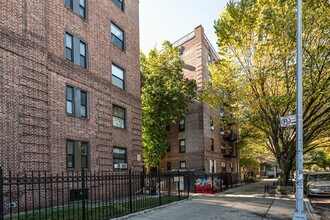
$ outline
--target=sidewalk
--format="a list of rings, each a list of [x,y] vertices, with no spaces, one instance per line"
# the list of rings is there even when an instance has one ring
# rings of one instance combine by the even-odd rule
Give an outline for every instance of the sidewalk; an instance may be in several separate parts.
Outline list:
[[[211,219],[242,220],[249,219],[254,220],[279,219],[292,219],[292,215],[295,209],[295,201],[293,196],[287,197],[283,197],[271,195],[264,195],[264,186],[272,180],[264,180],[259,182],[241,186],[242,187],[233,188],[223,192],[211,195],[192,194],[188,200],[181,202],[172,204],[152,210],[148,210],[119,218],[117,219],[131,219],[144,220],[151,219],[155,220],[172,219],[186,219],[188,220],[193,219],[204,220]],[[311,211],[305,202],[305,210],[308,215],[308,220],[313,219],[318,219]]]

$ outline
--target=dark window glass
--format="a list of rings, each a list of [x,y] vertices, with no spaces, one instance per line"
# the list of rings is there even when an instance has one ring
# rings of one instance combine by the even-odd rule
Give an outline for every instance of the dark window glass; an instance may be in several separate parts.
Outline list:
[[[186,167],[186,161],[180,161],[180,169],[185,169]]]
[[[65,41],[66,47],[65,56],[67,60],[73,61],[73,36],[67,33],[66,33],[65,37]]]
[[[226,171],[226,162],[221,162],[221,170],[224,174]]]
[[[119,107],[114,105],[113,108],[113,125],[114,127],[123,128],[124,130],[125,126],[125,109]]]
[[[180,120],[179,123],[179,131],[184,131],[185,129],[185,119],[184,118]]]
[[[124,33],[118,26],[111,22],[111,42],[115,44],[118,47],[123,50],[124,48]]]
[[[125,79],[124,70],[117,66],[118,65],[112,64],[112,84],[122,89],[125,89]]]
[[[171,150],[171,145],[169,143],[167,150],[167,152],[170,152]]]
[[[113,150],[113,164],[115,169],[123,168],[127,169],[125,167],[121,167],[118,165],[123,164],[127,164],[127,152],[125,148],[114,147]]]
[[[171,162],[167,162],[167,171],[170,171],[171,169]]]
[[[74,114],[74,89],[75,88],[68,86],[66,88],[66,112],[69,114]]]
[[[185,139],[181,139],[179,142],[179,149],[180,153],[182,153],[186,152],[186,143]]]
[[[124,9],[123,4],[123,0],[112,0],[113,4],[114,2],[116,6],[123,11]]]
[[[214,140],[215,139],[211,138],[211,151],[214,151]]]

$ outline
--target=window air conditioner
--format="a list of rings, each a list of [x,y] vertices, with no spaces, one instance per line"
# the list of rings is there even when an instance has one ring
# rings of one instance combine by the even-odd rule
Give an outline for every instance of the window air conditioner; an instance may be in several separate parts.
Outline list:
[[[127,167],[127,163],[120,163],[118,164],[120,169],[127,169],[128,165]]]

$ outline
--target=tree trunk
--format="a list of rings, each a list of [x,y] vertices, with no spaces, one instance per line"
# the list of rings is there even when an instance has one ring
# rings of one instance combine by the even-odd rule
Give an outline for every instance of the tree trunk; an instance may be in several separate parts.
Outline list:
[[[285,186],[289,185],[290,176],[290,172],[292,168],[292,164],[294,164],[290,161],[289,163],[288,160],[282,159],[278,159],[279,167],[281,170],[280,174],[279,175],[279,179],[278,184],[281,186]]]

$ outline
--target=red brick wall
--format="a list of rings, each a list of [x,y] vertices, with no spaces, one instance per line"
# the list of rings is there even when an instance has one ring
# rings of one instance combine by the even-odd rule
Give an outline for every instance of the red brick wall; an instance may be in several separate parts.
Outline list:
[[[89,162],[91,170],[112,170],[112,147],[117,146],[127,148],[128,166],[134,170],[142,170],[142,162],[137,160],[137,155],[141,153],[141,110],[140,87],[139,42],[139,21],[138,0],[125,1],[125,11],[123,12],[110,1],[87,1],[87,20],[83,19],[69,9],[64,6],[64,0],[51,1],[37,0],[21,1],[7,0],[1,2],[0,15],[0,116],[1,122],[0,164],[7,170],[12,170],[18,172],[36,170],[50,171],[56,173],[66,169],[66,140],[71,139],[89,142],[90,153]],[[66,104],[65,91],[66,83],[89,92],[89,119],[84,119],[67,116],[65,108]],[[64,31],[68,31],[86,42],[88,49],[88,69],[84,69],[64,59]],[[127,109],[127,130],[112,128],[112,107],[113,103]],[[125,69],[126,81],[126,91],[119,89],[111,84],[111,62],[113,62]],[[110,21],[114,21],[125,33],[125,51],[118,48],[110,42]]]
[[[179,165],[180,161],[186,161],[186,166],[188,170],[192,170],[196,169],[203,170],[210,173],[210,160],[216,160],[216,172],[221,172],[221,161],[226,161],[228,172],[230,171],[228,167],[230,163],[239,163],[239,155],[236,157],[224,157],[221,151],[221,144],[223,143],[227,148],[227,152],[230,143],[220,134],[220,129],[216,126],[214,126],[214,130],[211,130],[210,121],[211,111],[207,105],[202,103],[198,100],[194,100],[189,104],[188,111],[185,118],[185,131],[179,132],[178,123],[170,126],[170,132],[169,141],[171,145],[171,151],[166,153],[166,154],[160,165],[161,171],[166,171],[167,167],[167,162],[171,162],[171,169],[179,169]],[[186,67],[183,71],[185,77],[196,80],[198,91],[202,92],[206,82],[210,74],[208,67],[209,63],[208,58],[209,53],[214,61],[218,59],[209,48],[210,46],[204,36],[204,31],[202,26],[199,26],[194,29],[195,37],[179,46],[183,52],[182,59],[185,61]],[[186,153],[179,153],[179,139],[186,139]],[[214,138],[214,151],[211,151],[211,138]]]

